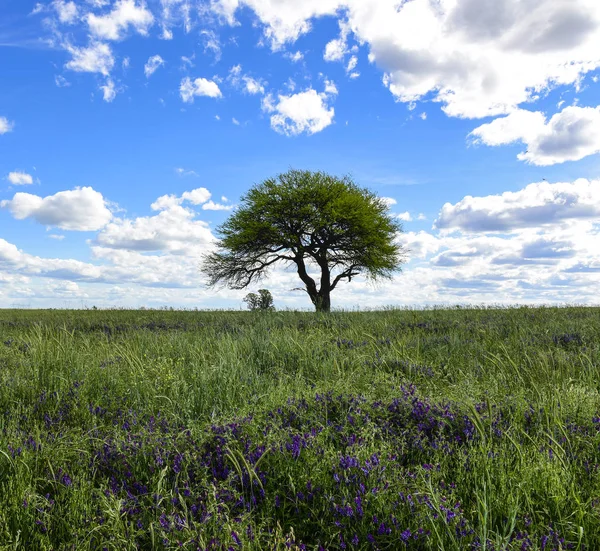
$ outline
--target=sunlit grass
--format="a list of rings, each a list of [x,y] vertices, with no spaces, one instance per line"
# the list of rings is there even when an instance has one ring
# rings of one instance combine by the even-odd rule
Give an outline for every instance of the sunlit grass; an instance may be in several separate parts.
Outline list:
[[[312,313],[105,311],[0,311],[0,549],[341,549],[474,549],[503,550],[600,549],[600,402],[599,397],[600,317],[598,308],[491,309]]]

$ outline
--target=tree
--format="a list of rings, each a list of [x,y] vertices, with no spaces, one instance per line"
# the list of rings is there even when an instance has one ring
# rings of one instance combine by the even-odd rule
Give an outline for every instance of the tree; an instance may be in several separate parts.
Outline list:
[[[255,311],[266,312],[275,310],[272,294],[266,289],[258,289],[258,295],[254,293],[250,293],[244,297],[243,301],[247,303],[248,310]]]
[[[242,289],[266,276],[270,267],[281,262],[289,266],[294,266],[316,310],[326,312],[331,308],[330,294],[342,280],[349,281],[361,274],[372,280],[391,277],[404,261],[405,249],[394,240],[402,229],[401,224],[390,216],[387,203],[371,191],[360,187],[349,177],[340,178],[321,172],[291,170],[254,186],[242,197],[240,206],[217,230],[219,238],[216,251],[205,255],[200,269],[207,275],[209,286],[224,285],[234,289]],[[320,271],[319,285],[310,274],[313,270]]]

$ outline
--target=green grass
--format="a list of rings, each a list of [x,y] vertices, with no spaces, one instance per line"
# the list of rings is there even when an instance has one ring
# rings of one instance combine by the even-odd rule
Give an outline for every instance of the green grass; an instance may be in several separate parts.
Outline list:
[[[260,315],[248,312],[89,311],[0,311],[0,549],[288,549],[476,549],[501,550],[600,549],[600,309],[570,307],[552,308],[395,310],[333,313],[277,312]]]

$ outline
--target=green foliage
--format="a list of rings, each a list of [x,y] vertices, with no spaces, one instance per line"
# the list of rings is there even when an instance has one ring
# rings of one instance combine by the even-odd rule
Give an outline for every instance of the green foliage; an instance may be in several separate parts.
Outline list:
[[[207,276],[209,286],[223,284],[235,289],[242,289],[266,276],[270,267],[277,263],[293,266],[317,310],[330,311],[330,294],[340,282],[361,275],[373,280],[390,277],[400,268],[405,251],[394,239],[402,229],[400,223],[389,215],[387,204],[372,192],[357,185],[349,177],[339,178],[320,172],[291,170],[253,187],[241,200],[241,205],[228,220],[218,228],[220,238],[218,250],[205,257],[201,268]],[[317,267],[322,273],[318,284],[307,274],[310,267]]]
[[[327,316],[305,312],[276,312],[265,317],[243,312],[117,311],[0,311],[0,550],[191,550],[207,548],[212,537],[221,543],[212,549],[298,549],[301,541],[309,551],[341,549],[341,535],[348,549],[372,549],[369,534],[380,549],[438,550],[483,549],[497,551],[600,550],[600,453],[600,317],[598,308],[557,308],[390,310],[375,312],[334,312]],[[357,496],[362,498],[363,516],[345,514],[349,504],[357,514]],[[408,529],[413,535],[405,544],[402,536]]]
[[[249,310],[254,311],[269,312],[275,310],[272,294],[266,289],[258,289],[258,295],[254,293],[250,293],[243,298],[244,302],[246,302]]]

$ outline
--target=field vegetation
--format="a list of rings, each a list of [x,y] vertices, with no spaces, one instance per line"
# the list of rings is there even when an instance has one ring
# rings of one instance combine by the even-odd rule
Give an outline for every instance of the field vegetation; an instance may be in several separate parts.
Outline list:
[[[600,550],[600,310],[592,308],[556,308],[389,310],[374,312],[304,312],[0,311],[0,550],[243,550],[284,549],[330,550]]]

